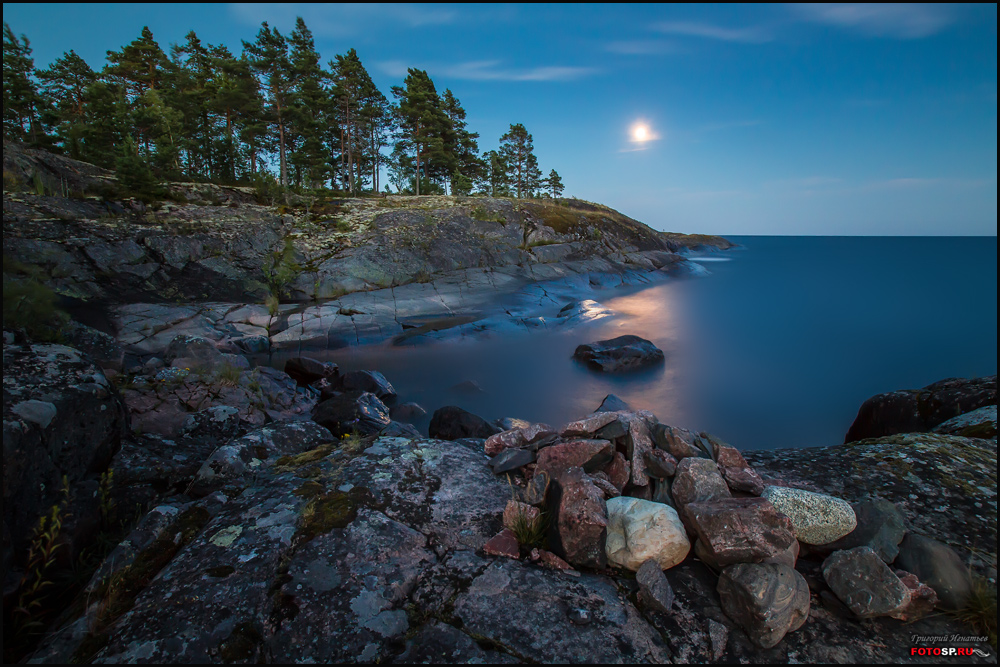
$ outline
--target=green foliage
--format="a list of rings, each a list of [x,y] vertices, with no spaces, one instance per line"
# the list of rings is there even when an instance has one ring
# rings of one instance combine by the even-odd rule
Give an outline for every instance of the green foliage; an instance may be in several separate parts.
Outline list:
[[[506,226],[506,219],[499,213],[490,211],[483,206],[477,206],[471,210],[470,217],[476,220],[486,222],[495,222]]]
[[[115,168],[119,183],[124,188],[131,194],[140,195],[149,195],[156,192],[157,180],[146,160],[138,154],[138,149],[130,137],[126,142],[115,164]]]
[[[538,167],[537,160],[533,152],[533,138],[521,123],[510,125],[510,130],[501,137],[500,141],[501,145],[499,153],[507,167],[507,179],[513,187],[518,198],[531,196],[541,185],[541,173]]]
[[[514,516],[509,528],[522,548],[528,550],[536,547],[545,549],[548,524],[548,519],[545,513],[532,517],[526,512],[518,512]]]
[[[257,172],[251,179],[251,184],[254,189],[254,197],[258,204],[267,205],[272,205],[284,196],[284,190],[270,172]]]
[[[280,299],[281,296],[285,295],[288,287],[291,283],[302,271],[301,267],[295,260],[295,249],[291,237],[286,237],[282,250],[274,253],[270,256],[263,267],[265,278],[272,294]]]
[[[101,474],[98,492],[102,522],[103,526],[110,526],[114,518],[116,507],[113,497],[113,470],[110,469]]]
[[[228,362],[222,362],[215,369],[215,382],[224,386],[239,386],[243,373],[243,368],[235,364]]]
[[[53,291],[36,279],[34,275],[16,275],[26,268],[4,257],[3,295],[3,327],[8,330],[21,329],[30,339],[41,342],[59,342],[62,338],[62,330],[69,320],[68,316],[56,307],[56,296]]]

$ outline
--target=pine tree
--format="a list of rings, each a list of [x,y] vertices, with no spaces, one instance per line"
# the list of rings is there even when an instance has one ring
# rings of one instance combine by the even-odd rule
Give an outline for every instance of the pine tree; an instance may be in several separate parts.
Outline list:
[[[552,197],[557,198],[561,197],[564,190],[564,186],[560,176],[553,168],[545,181],[545,186],[551,192]]]
[[[289,108],[293,94],[291,76],[291,64],[288,57],[288,46],[286,40],[277,29],[270,29],[267,22],[263,22],[256,41],[252,44],[244,41],[243,45],[252,68],[260,75],[262,86],[266,93],[267,104],[266,109],[269,122],[273,124],[276,130],[279,156],[280,184],[284,187],[288,187],[286,125],[288,121]]]
[[[294,29],[289,38],[291,49],[291,68],[294,94],[289,116],[291,133],[295,140],[295,149],[292,153],[291,160],[296,169],[296,181],[299,185],[303,176],[311,187],[316,187],[326,180],[327,174],[326,150],[322,140],[322,126],[326,120],[329,103],[329,94],[322,87],[323,73],[319,65],[320,57],[316,50],[313,37],[302,18],[298,16]]]
[[[86,131],[87,122],[86,113],[87,89],[97,81],[97,75],[81,57],[71,50],[58,59],[48,68],[37,72],[45,98],[50,102],[47,111],[47,124],[54,128],[56,140],[62,144],[62,148],[76,159],[83,159],[84,149],[81,142]]]
[[[515,191],[518,198],[530,196],[539,188],[541,181],[541,174],[537,164],[537,160],[533,152],[533,139],[522,124],[512,124],[509,131],[501,137],[500,154],[506,163],[508,171],[508,178]]]
[[[105,67],[104,76],[125,86],[131,99],[137,98],[145,92],[158,88],[161,84],[169,62],[165,54],[155,40],[149,28],[144,25],[140,37],[118,51],[107,51],[107,58],[110,64]]]
[[[415,158],[415,194],[420,195],[421,184],[440,176],[446,177],[451,174],[445,150],[445,139],[450,127],[450,121],[441,108],[441,101],[427,72],[410,68],[403,87],[396,86],[392,88],[393,94],[399,99],[398,112],[400,131],[400,140],[397,145],[404,150],[413,151]]]
[[[23,34],[17,39],[6,20],[3,24],[3,128],[4,134],[14,139],[38,143],[41,133],[39,111],[42,101],[32,76],[34,71],[32,52],[28,38]]]
[[[456,165],[452,178],[452,188],[456,188],[454,174],[459,174],[470,184],[479,179],[484,169],[483,161],[478,156],[478,134],[467,131],[466,112],[450,89],[446,89],[442,99],[443,109],[451,123],[450,143],[445,147],[453,156]]]

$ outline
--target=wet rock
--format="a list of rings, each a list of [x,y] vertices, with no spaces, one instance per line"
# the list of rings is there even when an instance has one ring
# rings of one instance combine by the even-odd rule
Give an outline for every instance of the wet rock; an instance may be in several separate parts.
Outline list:
[[[613,394],[608,394],[603,400],[600,406],[594,411],[595,413],[606,412],[631,411],[632,409],[624,400]]]
[[[427,412],[423,407],[416,403],[410,402],[390,407],[390,415],[392,419],[405,422],[412,423],[420,420],[427,416]]]
[[[765,649],[776,646],[787,634],[801,628],[809,616],[810,595],[808,587],[802,575],[786,565],[741,563],[726,568],[719,579],[718,590],[722,607],[726,614],[740,626],[755,645]]]
[[[549,488],[549,497],[547,505],[554,514],[550,524],[550,544],[555,553],[574,566],[602,569],[607,563],[605,547],[607,538],[608,514],[603,495],[585,474],[582,468],[575,467],[559,471],[559,475],[553,478]]]
[[[676,474],[671,484],[671,492],[679,512],[684,517],[684,507],[693,502],[703,502],[732,497],[728,486],[719,472],[717,464],[713,460],[696,457],[688,457],[682,459],[678,465]]]
[[[423,435],[411,424],[395,421],[391,421],[377,433],[381,436],[418,438]]]
[[[330,362],[323,362],[307,357],[297,357],[286,360],[283,371],[293,378],[299,386],[308,386],[317,381],[324,379],[336,381],[339,377],[339,370],[338,365]]]
[[[995,438],[997,434],[997,405],[988,405],[952,418],[934,427],[933,432],[967,437],[984,438]]]
[[[539,423],[520,426],[489,436],[486,440],[485,450],[488,455],[493,456],[505,449],[512,448],[522,448],[529,447],[532,451],[555,441],[557,434],[551,427],[546,424]]]
[[[625,335],[612,339],[604,340],[578,346],[573,356],[583,361],[591,368],[605,372],[614,373],[636,370],[663,362],[665,354],[649,341],[634,335]]]
[[[369,435],[377,433],[390,424],[388,408],[373,394],[365,392],[359,393],[353,392],[330,398],[316,405],[313,411],[313,420],[325,427],[338,437],[352,434]]]
[[[788,550],[797,541],[790,518],[780,513],[768,500],[760,498],[724,498],[712,501],[691,503],[686,506],[687,525],[692,526],[705,551],[704,560],[715,567],[723,567],[737,563],[760,562],[777,557]]]
[[[621,599],[614,585],[602,577],[585,574],[577,578],[511,560],[496,561],[475,577],[467,589],[455,598],[454,615],[466,630],[507,649],[522,660],[532,660],[544,663],[580,661],[582,656],[595,663],[642,662],[665,663],[670,658],[658,635],[632,605]],[[590,620],[581,625],[569,617],[574,610],[582,610]]]
[[[798,541],[808,544],[823,545],[838,539],[848,534],[856,528],[857,522],[853,509],[846,501],[829,495],[791,488],[771,486],[765,489],[761,496],[773,504],[777,510],[791,518]]]
[[[683,561],[691,547],[682,522],[673,508],[662,504],[635,498],[620,497],[607,500],[608,524],[606,548],[608,561],[623,568],[635,571],[647,560],[654,559],[661,569],[668,569]]]
[[[836,596],[847,605],[858,618],[871,618],[881,616],[895,616],[910,603],[910,591],[869,546],[834,552],[823,563],[822,570],[825,581]]]
[[[486,393],[479,384],[479,383],[473,380],[466,380],[450,387],[449,391],[455,394],[469,396],[481,395]]]
[[[520,554],[518,542],[514,534],[510,529],[505,529],[489,540],[484,544],[483,549],[485,554],[493,556],[501,556],[518,559]]]
[[[919,390],[905,390],[876,395],[866,400],[860,409],[845,438],[845,443],[896,434],[928,431],[947,420],[988,405],[997,405],[997,380],[995,376],[971,379],[949,379],[938,381]]]
[[[533,451],[521,449],[507,449],[502,451],[491,459],[489,464],[495,474],[502,474],[514,471],[526,465],[534,462],[536,457]]]
[[[899,545],[906,533],[905,519],[893,503],[879,498],[871,498],[852,505],[857,521],[857,526],[849,535],[822,546],[822,550],[829,553],[839,550],[846,550],[861,546],[870,546],[885,563],[893,563],[899,552]]]
[[[922,582],[934,589],[943,607],[950,609],[960,608],[968,598],[972,591],[971,579],[969,575],[969,568],[951,547],[929,537],[908,532],[899,545],[899,553],[895,561],[895,566],[913,574]]]
[[[454,406],[445,406],[435,411],[431,419],[428,431],[430,437],[446,440],[455,440],[461,438],[487,438],[499,432],[498,428],[490,424],[480,417],[461,408]]]
[[[345,391],[359,391],[371,393],[378,397],[382,402],[394,400],[397,395],[395,390],[389,381],[378,371],[357,370],[342,374],[341,385]]]
[[[642,563],[636,571],[636,581],[639,587],[638,600],[647,607],[662,613],[669,613],[674,601],[674,594],[658,561],[651,558]]]
[[[579,439],[545,447],[539,452],[537,462],[537,470],[545,470],[553,477],[557,477],[559,472],[574,467],[581,467],[585,472],[590,472],[600,469],[610,463],[613,458],[613,448],[611,443],[604,440]]]

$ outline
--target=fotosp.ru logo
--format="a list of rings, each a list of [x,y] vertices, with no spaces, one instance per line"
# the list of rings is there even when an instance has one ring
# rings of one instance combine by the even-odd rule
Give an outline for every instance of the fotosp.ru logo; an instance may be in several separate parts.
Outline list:
[[[990,657],[989,653],[978,648],[964,647],[944,647],[935,646],[931,647],[911,647],[911,656],[915,656],[968,657],[974,656],[983,657]]]

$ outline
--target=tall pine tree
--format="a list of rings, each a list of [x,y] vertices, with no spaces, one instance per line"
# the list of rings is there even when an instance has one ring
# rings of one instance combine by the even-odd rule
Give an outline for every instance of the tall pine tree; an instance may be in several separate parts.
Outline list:
[[[266,94],[266,110],[269,121],[276,131],[279,156],[280,185],[288,187],[287,152],[287,139],[286,134],[289,110],[293,95],[291,63],[289,62],[287,41],[276,28],[270,28],[267,22],[263,22],[255,43],[242,42],[251,66],[260,76],[262,87]]]
[[[510,130],[501,137],[500,154],[506,163],[508,179],[515,191],[518,198],[532,196],[541,184],[541,173],[538,167],[537,160],[533,152],[533,138],[523,125],[518,123],[510,126]]]

